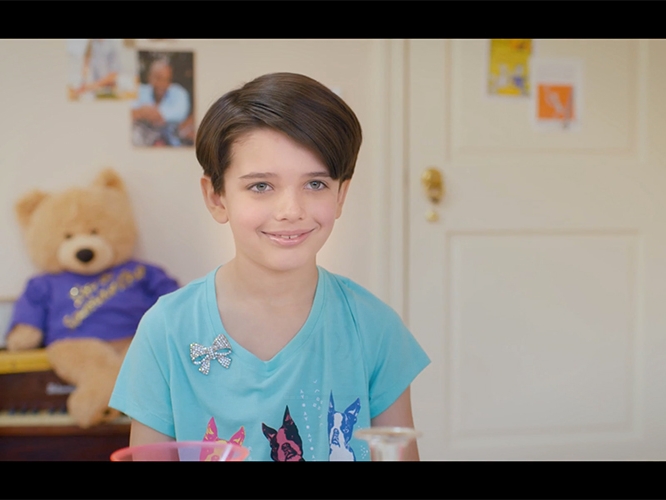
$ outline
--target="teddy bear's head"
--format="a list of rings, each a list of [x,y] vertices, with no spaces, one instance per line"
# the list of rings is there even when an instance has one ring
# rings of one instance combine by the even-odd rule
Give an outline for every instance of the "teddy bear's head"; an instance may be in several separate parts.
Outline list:
[[[60,193],[47,193],[37,190],[28,193],[17,202],[15,208],[19,223],[23,229],[29,255],[37,267],[46,272],[53,273],[67,271],[87,275],[95,274],[130,259],[134,249],[137,233],[130,202],[122,180],[113,169],[104,169],[88,188],[74,187]]]

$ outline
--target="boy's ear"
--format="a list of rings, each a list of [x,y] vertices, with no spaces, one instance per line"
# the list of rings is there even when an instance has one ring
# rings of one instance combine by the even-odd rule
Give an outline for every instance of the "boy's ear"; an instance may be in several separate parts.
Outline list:
[[[204,201],[209,211],[215,220],[221,224],[228,222],[228,216],[224,199],[221,195],[215,193],[211,179],[209,176],[202,176],[200,183]]]
[[[337,206],[336,219],[340,217],[342,213],[342,210],[346,197],[350,183],[350,179],[348,179],[340,183],[338,193]]]

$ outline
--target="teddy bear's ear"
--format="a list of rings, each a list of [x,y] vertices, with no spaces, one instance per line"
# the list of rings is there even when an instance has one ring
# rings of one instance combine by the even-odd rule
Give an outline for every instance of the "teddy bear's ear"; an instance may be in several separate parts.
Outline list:
[[[50,195],[40,190],[33,190],[19,199],[15,206],[15,211],[20,225],[24,228],[28,226],[31,216],[42,201]]]
[[[116,171],[111,168],[106,168],[98,175],[93,184],[97,186],[109,188],[116,189],[120,191],[125,191],[125,186],[123,181]]]

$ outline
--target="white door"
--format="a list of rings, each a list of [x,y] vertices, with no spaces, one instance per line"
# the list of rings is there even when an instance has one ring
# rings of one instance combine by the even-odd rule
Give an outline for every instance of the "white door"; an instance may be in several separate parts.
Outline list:
[[[666,98],[662,87],[666,77],[666,40],[536,40],[537,56],[575,58],[583,64],[581,130],[538,132],[531,121],[529,98],[492,99],[485,95],[487,40],[410,40],[405,42],[408,188],[406,197],[408,244],[406,251],[406,321],[434,361],[412,386],[416,425],[424,434],[419,443],[422,460],[587,459],[666,459]],[[433,206],[426,198],[419,178],[432,165],[443,172],[447,192],[437,209],[439,221],[429,222],[425,215]]]

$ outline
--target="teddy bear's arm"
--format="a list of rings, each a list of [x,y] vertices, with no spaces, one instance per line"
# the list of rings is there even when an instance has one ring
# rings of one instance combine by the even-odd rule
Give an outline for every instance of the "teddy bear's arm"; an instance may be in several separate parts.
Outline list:
[[[8,333],[6,339],[6,346],[9,351],[14,351],[32,349],[40,347],[43,341],[43,332],[31,325],[23,324],[16,324]]]
[[[30,279],[25,289],[14,305],[7,335],[7,348],[11,350],[27,349],[39,347],[42,343],[46,327],[48,312],[48,300],[50,288],[45,277],[41,276]]]

